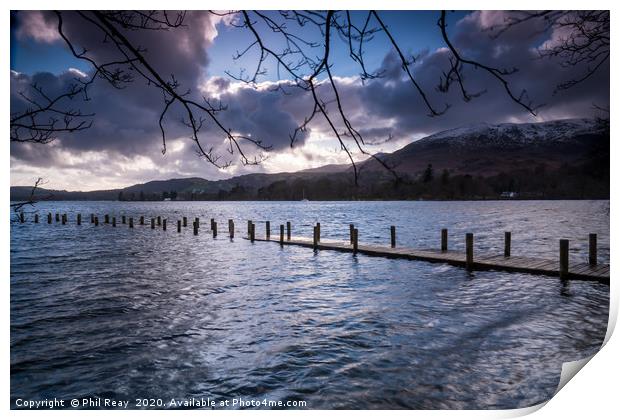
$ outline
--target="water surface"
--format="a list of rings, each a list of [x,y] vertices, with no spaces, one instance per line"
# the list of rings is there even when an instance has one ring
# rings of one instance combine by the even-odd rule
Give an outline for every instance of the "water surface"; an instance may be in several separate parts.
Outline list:
[[[438,247],[441,227],[450,229],[450,248],[463,248],[465,233],[474,231],[476,252],[503,252],[503,231],[512,231],[513,254],[557,258],[559,238],[571,239],[571,261],[587,261],[587,234],[599,234],[599,260],[609,261],[609,201],[496,202],[225,202],[48,202],[36,204],[42,223],[11,224],[11,399],[104,397],[119,398],[183,398],[303,400],[310,409],[351,408],[518,408],[548,400],[557,387],[562,363],[589,356],[599,349],[605,334],[608,316],[609,286],[578,280],[563,282],[551,277],[490,271],[470,273],[448,265],[380,258],[246,241],[240,238],[250,218],[262,229],[261,221],[270,220],[274,234],[279,224],[292,221],[294,234],[311,236],[313,223],[321,222],[322,238],[347,238],[349,222],[357,225],[361,243],[389,244],[389,225],[396,225],[399,246]],[[175,221],[184,216],[201,218],[201,232],[196,238],[189,227],[177,234]],[[139,215],[166,217],[169,226],[166,232],[137,224]],[[117,215],[119,226],[91,226],[89,213]],[[45,215],[49,211],[69,214],[69,223],[47,225]],[[237,234],[232,242],[225,234],[228,218],[235,219]],[[220,234],[215,240],[208,232],[209,218],[218,220]],[[132,230],[119,222],[122,214],[135,217],[136,227]],[[83,214],[83,226],[74,224],[77,212]]]

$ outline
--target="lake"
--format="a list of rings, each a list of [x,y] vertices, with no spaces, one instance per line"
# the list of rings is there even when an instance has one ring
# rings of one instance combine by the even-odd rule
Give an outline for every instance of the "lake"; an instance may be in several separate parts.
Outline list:
[[[347,239],[351,222],[359,229],[359,243],[389,244],[391,224],[396,226],[398,246],[439,248],[441,228],[449,228],[449,248],[464,249],[466,231],[475,233],[475,252],[503,252],[504,231],[512,231],[512,254],[558,259],[559,238],[570,239],[570,261],[587,261],[588,233],[598,233],[599,262],[609,263],[609,201],[485,201],[477,202],[41,202],[35,208],[41,215],[39,224],[11,221],[11,400],[57,398],[162,399],[165,405],[172,399],[304,401],[306,409],[470,409],[527,407],[550,399],[558,384],[562,363],[591,355],[599,349],[608,326],[609,286],[601,283],[495,271],[473,272],[443,264],[390,259],[258,242],[252,244],[242,238],[250,218],[262,236],[266,219],[271,221],[273,235],[283,223],[291,220],[293,235],[312,236],[312,226],[320,221],[322,238]],[[168,231],[138,225],[139,216],[168,218]],[[68,213],[69,224],[46,224],[46,212]],[[102,226],[105,213],[117,216],[118,227]],[[228,218],[235,220],[236,236],[232,241],[226,236]],[[220,235],[214,239],[208,229],[211,217],[218,221]],[[189,227],[177,234],[175,221],[187,215]],[[191,227],[193,217],[201,217],[200,235],[194,237]],[[135,229],[119,223],[122,214],[134,217]],[[100,227],[89,224],[90,213],[99,214]],[[75,214],[82,213],[82,226],[76,226]]]

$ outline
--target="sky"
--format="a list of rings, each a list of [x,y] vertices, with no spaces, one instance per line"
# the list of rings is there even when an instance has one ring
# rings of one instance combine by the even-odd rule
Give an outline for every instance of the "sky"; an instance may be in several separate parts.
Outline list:
[[[261,165],[242,165],[238,152],[230,156],[223,132],[207,120],[200,132],[200,143],[233,163],[227,168],[218,168],[198,156],[188,128],[182,123],[183,109],[174,108],[165,116],[166,152],[162,153],[162,135],[157,121],[165,105],[161,92],[138,77],[118,90],[100,78],[89,88],[88,101],[82,95],[59,105],[93,114],[91,129],[62,135],[47,145],[11,142],[11,185],[30,185],[41,176],[49,189],[86,190],[118,188],[152,180],[199,176],[208,179],[221,179],[252,172],[289,172],[326,165],[347,163],[348,158],[326,120],[318,115],[291,147],[290,136],[311,112],[314,103],[309,92],[293,87],[289,75],[277,72],[273,58],[265,61],[265,72],[254,85],[233,78],[256,67],[259,52],[255,47],[236,60],[235,55],[253,43],[251,31],[239,27],[239,16],[222,17],[206,12],[188,12],[183,26],[165,31],[125,31],[126,36],[145,49],[144,55],[162,76],[174,75],[183,90],[198,101],[207,98],[227,107],[217,116],[225,127],[270,146]],[[425,136],[443,130],[479,123],[529,122],[598,116],[597,106],[609,105],[609,66],[603,66],[596,76],[569,90],[555,92],[557,84],[574,77],[584,69],[562,66],[559,59],[538,58],[537,47],[554,44],[565,35],[556,29],[544,30],[535,22],[520,25],[493,39],[489,29],[505,20],[507,11],[461,11],[448,13],[448,35],[461,54],[499,68],[515,68],[519,70],[506,77],[517,94],[525,89],[533,102],[542,106],[535,117],[507,97],[503,86],[483,71],[470,67],[462,69],[465,82],[470,92],[483,92],[480,96],[465,102],[456,85],[445,93],[436,88],[441,77],[449,68],[451,57],[437,24],[439,11],[380,11],[380,15],[406,57],[416,57],[409,69],[431,102],[438,110],[450,105],[443,115],[432,117],[385,34],[379,31],[364,44],[365,67],[370,71],[379,71],[382,77],[364,81],[360,79],[360,66],[349,55],[347,42],[339,36],[331,36],[330,67],[348,119],[366,140],[366,152],[391,152]],[[11,13],[11,113],[28,108],[23,96],[35,97],[34,84],[50,95],[65,90],[78,79],[83,79],[94,71],[88,62],[74,57],[58,33],[58,18],[49,12],[28,11]],[[80,50],[100,61],[118,57],[118,52],[93,25],[73,12],[63,12],[64,32]],[[310,24],[300,26],[291,20],[286,27],[300,39],[322,43],[322,35]],[[268,48],[279,51],[286,47],[280,35],[257,23],[256,27]],[[336,121],[334,96],[323,75],[319,76],[317,92]],[[362,26],[367,13],[360,11],[351,12],[352,21]],[[262,153],[250,143],[242,146],[249,157]],[[323,46],[305,48],[312,57],[320,56]],[[273,11],[265,14],[275,20],[282,17]],[[345,126],[337,120],[335,129],[341,133]],[[358,151],[352,155],[357,160],[367,158]]]

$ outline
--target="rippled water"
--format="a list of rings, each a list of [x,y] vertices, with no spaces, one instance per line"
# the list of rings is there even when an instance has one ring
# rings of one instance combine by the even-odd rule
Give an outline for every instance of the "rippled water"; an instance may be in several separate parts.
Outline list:
[[[562,363],[596,353],[604,338],[608,315],[609,287],[598,283],[492,271],[469,273],[462,269],[441,264],[378,258],[258,242],[253,244],[240,238],[248,220],[270,220],[274,233],[280,223],[291,220],[294,235],[311,235],[313,223],[320,221],[323,238],[347,238],[349,222],[358,225],[360,242],[389,243],[389,225],[396,225],[399,245],[437,248],[442,226],[450,229],[450,248],[463,248],[465,232],[474,231],[477,251],[503,250],[503,231],[512,230],[513,254],[557,258],[559,237],[571,239],[571,259],[586,261],[588,233],[599,233],[599,259],[609,261],[609,201],[518,202],[271,202],[249,203],[176,202],[138,203],[98,202],[49,202],[37,204],[42,223],[11,224],[11,399],[17,399],[105,397],[118,398],[180,398],[303,400],[310,409],[349,408],[512,408],[529,406],[547,400],[557,387]],[[120,214],[168,217],[169,231],[136,225],[132,231],[120,223]],[[201,234],[195,237],[189,228],[177,234],[175,221],[184,215],[201,218]],[[119,227],[91,226],[89,213],[118,215]],[[47,224],[44,215],[49,211],[69,213],[69,224]],[[237,237],[231,241],[224,235],[229,217],[236,221]],[[210,217],[217,219],[221,234],[214,240],[207,229]],[[83,226],[75,226],[75,213],[83,214]]]

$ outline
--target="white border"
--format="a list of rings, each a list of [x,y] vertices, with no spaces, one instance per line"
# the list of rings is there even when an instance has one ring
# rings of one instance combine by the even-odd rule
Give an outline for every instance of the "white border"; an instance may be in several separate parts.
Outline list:
[[[343,411],[271,412],[265,411],[247,412],[201,411],[166,412],[108,411],[104,412],[32,411],[10,411],[10,340],[9,245],[10,241],[9,222],[9,210],[6,200],[1,212],[4,223],[0,224],[3,241],[1,258],[2,274],[2,295],[5,299],[2,314],[2,327],[5,339],[2,348],[3,374],[1,391],[4,398],[4,408],[10,418],[28,418],[44,416],[54,419],[77,418],[139,418],[200,417],[289,418],[293,415],[300,418],[354,416],[358,418],[369,418],[378,416],[396,418],[450,418],[469,419],[514,417],[537,411],[529,418],[536,419],[560,418],[564,419],[609,418],[618,412],[617,394],[620,346],[618,338],[614,336],[582,371],[540,410],[532,409],[497,411],[421,411],[353,412]],[[383,0],[379,3],[364,0],[350,1],[281,1],[177,1],[173,3],[161,1],[123,1],[113,0],[96,3],[86,3],[73,0],[51,2],[38,0],[3,3],[8,7],[2,17],[4,32],[3,52],[0,56],[6,73],[3,81],[5,96],[2,102],[3,115],[2,124],[4,133],[8,133],[9,95],[10,87],[8,74],[10,41],[9,36],[9,8],[38,10],[53,7],[64,9],[100,8],[105,9],[150,9],[161,8],[206,9],[276,9],[292,7],[314,9],[367,9],[371,8],[433,10],[441,7],[449,10],[522,9],[584,9],[612,9],[612,33],[617,34],[616,15],[612,1],[590,1],[586,3],[573,0],[560,2],[524,0],[519,2],[497,1],[464,1],[446,0],[440,2]],[[1,172],[2,194],[9,201],[10,159],[9,139],[2,142],[2,155],[6,164],[5,169]],[[611,206],[611,243],[612,279],[616,277],[616,215],[615,207]],[[618,288],[611,280],[610,325],[608,340],[615,324],[618,310]],[[611,164],[611,198],[617,198],[620,179],[618,166]],[[613,43],[611,58],[611,74],[618,74],[618,50]],[[611,130],[611,158],[618,157],[614,123]],[[615,79],[611,79],[611,109],[613,115],[615,110]]]

